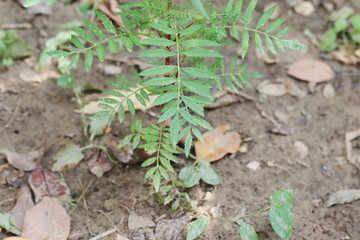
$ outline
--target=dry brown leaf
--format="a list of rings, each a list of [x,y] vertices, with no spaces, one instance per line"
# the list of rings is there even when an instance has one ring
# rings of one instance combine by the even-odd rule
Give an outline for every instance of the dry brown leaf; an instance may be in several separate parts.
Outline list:
[[[308,59],[303,59],[298,61],[291,65],[288,69],[288,75],[289,75],[298,79],[301,80],[309,82],[322,82],[331,80],[335,75],[333,71],[329,65],[324,62],[316,60]]]
[[[35,197],[35,202],[38,202],[45,197],[50,197],[59,199],[62,203],[68,203],[71,199],[70,194],[70,190],[64,180],[59,178],[57,175],[42,168],[38,168],[31,173],[28,180],[30,186],[34,193]]]
[[[349,189],[347,190],[340,190],[331,194],[329,197],[329,198],[325,203],[325,207],[330,207],[334,205],[341,204],[350,203],[352,202],[360,199],[360,190],[356,189]]]
[[[12,210],[9,213],[15,226],[20,230],[22,230],[24,218],[27,211],[28,210],[34,206],[34,202],[33,202],[31,193],[29,187],[25,185],[22,185],[17,194],[17,200],[16,204]]]
[[[107,156],[105,152],[101,150],[97,149],[90,157],[88,160],[87,164],[91,173],[92,173],[99,178],[100,178],[104,175],[103,174],[111,170],[113,166],[113,163],[109,161]]]
[[[360,129],[356,129],[358,130],[351,131],[346,133],[345,138],[346,150],[347,160],[351,163],[360,168],[360,155],[353,154],[352,150],[352,141],[357,138],[360,137]]]
[[[39,166],[39,161],[43,155],[43,151],[42,149],[22,154],[10,151],[6,149],[1,149],[0,152],[6,156],[8,162],[14,167],[20,170],[29,171],[33,170],[34,169]]]
[[[359,49],[358,50],[354,50],[349,48],[341,47],[340,49],[331,53],[333,58],[338,61],[345,64],[351,65],[355,65],[359,63],[360,63],[360,56],[358,55]]]
[[[158,96],[159,95],[150,95],[149,98],[151,100],[146,102],[146,106],[143,106],[136,98],[135,94],[131,93],[133,92],[129,92],[118,90],[117,91],[121,93],[125,96],[130,96],[128,95],[132,94],[130,97],[129,98],[134,104],[135,109],[144,111],[149,109],[153,107],[152,104]],[[81,112],[85,114],[90,114],[88,115],[94,114],[100,111],[104,111],[97,104],[101,102],[99,101],[92,101],[87,104],[86,104],[82,110],[77,110],[76,112],[80,113]],[[124,98],[112,96],[103,96],[106,98],[112,98],[118,101],[122,101]],[[124,110],[128,112],[128,109],[127,104],[124,104]],[[131,90],[135,90],[137,88],[131,88]],[[113,104],[108,104],[111,105]]]
[[[54,198],[44,197],[41,202],[37,205],[30,209],[26,212],[23,227],[23,231],[21,236],[27,238],[35,240],[66,240],[69,235],[70,231],[70,217],[57,199]]]
[[[239,134],[235,132],[228,132],[231,126],[226,125],[222,125],[209,132],[203,133],[204,143],[200,142],[199,140],[195,142],[195,146],[196,158],[197,161],[202,160],[207,160],[211,162],[219,160],[229,153],[235,154],[239,149],[242,142],[241,138]]]
[[[177,219],[164,219],[159,221],[156,226],[155,233],[155,238],[158,240],[166,240],[177,239],[181,232],[183,230],[187,223],[189,223],[192,218],[188,216],[184,216]]]

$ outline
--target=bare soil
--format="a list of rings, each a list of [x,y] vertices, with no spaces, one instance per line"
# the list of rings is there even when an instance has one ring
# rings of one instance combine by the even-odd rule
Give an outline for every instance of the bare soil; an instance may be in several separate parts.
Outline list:
[[[275,65],[266,65],[251,52],[246,60],[253,70],[266,76],[260,80],[253,80],[252,85],[243,91],[255,99],[259,106],[271,116],[277,109],[284,112],[290,117],[288,123],[294,130],[293,135],[283,136],[268,133],[267,128],[271,123],[260,114],[253,101],[244,99],[237,103],[206,112],[206,119],[214,126],[229,124],[233,130],[253,140],[247,153],[227,157],[213,164],[222,181],[221,185],[213,191],[213,199],[203,201],[206,192],[214,190],[205,185],[198,186],[191,190],[192,197],[200,201],[201,210],[207,211],[214,207],[221,210],[223,217],[233,217],[244,211],[249,212],[265,208],[269,203],[268,198],[273,192],[285,188],[291,188],[296,190],[293,212],[295,217],[295,227],[291,239],[302,240],[321,240],[360,239],[360,201],[327,208],[323,205],[330,193],[344,189],[360,189],[359,169],[347,162],[345,156],[345,133],[360,128],[360,75],[359,66],[345,66],[320,53],[307,42],[302,33],[305,28],[310,28],[317,36],[325,31],[327,11],[320,7],[309,17],[304,17],[294,14],[288,4],[279,0],[283,15],[288,17],[287,25],[291,27],[289,38],[298,40],[309,45],[310,49],[307,53],[291,52],[279,56],[280,61]],[[27,83],[19,78],[20,69],[27,66],[27,61],[17,61],[14,65],[7,68],[0,66],[0,82],[9,87],[8,91],[0,92],[0,129],[11,119],[7,128],[0,133],[0,149],[5,148],[18,152],[25,152],[41,146],[46,150],[41,164],[48,169],[52,167],[54,154],[67,144],[72,143],[81,145],[86,143],[82,131],[80,117],[74,111],[77,107],[71,91],[60,88],[54,78],[39,84]],[[149,183],[143,179],[146,170],[137,165],[126,166],[119,164],[99,180],[89,172],[85,160],[75,168],[64,172],[63,176],[70,187],[73,199],[79,197],[89,182],[94,181],[85,198],[86,204],[82,201],[71,216],[72,231],[83,231],[85,240],[116,226],[123,236],[128,236],[127,219],[129,213],[123,206],[133,209],[137,214],[155,219],[165,214],[167,218],[175,218],[185,214],[181,212],[171,214],[167,208],[146,197],[150,188]],[[301,58],[321,59],[331,65],[337,76],[331,81],[335,89],[335,99],[327,99],[322,95],[323,83],[317,86],[314,93],[308,92],[308,96],[298,99],[290,96],[262,98],[256,91],[256,87],[260,81],[266,79],[273,80],[286,77],[286,66]],[[33,57],[37,57],[47,39],[63,29],[60,24],[76,19],[82,18],[75,10],[76,4],[68,6],[56,3],[51,16],[31,16],[13,0],[1,0],[0,5],[0,23],[31,23],[34,27],[16,31],[29,42],[34,50]],[[214,220],[200,239],[239,239],[237,226]],[[110,77],[103,74],[97,62],[90,73],[84,73],[81,67],[74,73],[80,84],[89,83],[101,89],[106,87],[105,83]],[[279,239],[272,230],[265,214],[250,220],[258,232],[260,239]],[[0,186],[0,210],[7,211],[13,207],[18,189],[7,186]],[[110,137],[121,138],[128,133],[128,120],[122,125],[115,125],[107,136],[95,140],[105,142]],[[309,147],[309,154],[305,159],[301,160],[294,148],[294,141],[302,141]],[[229,59],[235,58],[239,43],[225,49],[223,54]],[[257,171],[250,170],[245,166],[252,161],[257,161],[262,164]],[[129,73],[132,67],[127,65],[121,65],[125,74]],[[297,85],[308,91],[307,83],[296,81]],[[268,1],[262,1],[257,9],[259,14]],[[154,122],[147,114],[139,113],[144,118]],[[121,57],[131,56],[126,53],[121,53]],[[1,163],[5,162],[5,158],[0,156]],[[103,209],[103,215],[97,211]],[[104,239],[113,239],[111,235]],[[5,236],[0,233],[0,240]]]

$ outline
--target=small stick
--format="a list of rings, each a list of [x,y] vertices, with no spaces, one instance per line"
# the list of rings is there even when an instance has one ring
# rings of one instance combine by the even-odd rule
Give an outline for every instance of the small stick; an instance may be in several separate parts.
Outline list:
[[[88,240],[97,240],[105,237],[117,231],[117,229],[115,228],[113,228],[100,234]]]
[[[29,29],[33,27],[32,24],[26,23],[4,23],[0,25],[0,28],[3,29]]]

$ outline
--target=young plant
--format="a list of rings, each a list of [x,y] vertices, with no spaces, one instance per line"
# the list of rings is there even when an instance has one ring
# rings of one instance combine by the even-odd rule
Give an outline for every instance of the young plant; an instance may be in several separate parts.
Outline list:
[[[248,72],[246,63],[239,66],[236,57],[228,68],[224,65],[224,55],[220,52],[223,46],[231,44],[230,37],[241,43],[241,54],[244,59],[252,42],[261,52],[267,47],[273,54],[278,51],[285,52],[286,48],[297,50],[305,50],[304,46],[292,40],[283,39],[290,28],[282,26],[284,18],[269,22],[277,6],[269,8],[257,21],[252,17],[258,0],[251,0],[245,8],[242,0],[229,0],[224,10],[217,10],[214,4],[197,0],[188,1],[160,0],[146,0],[137,2],[133,1],[121,5],[121,12],[116,12],[121,18],[124,26],[116,27],[104,13],[96,9],[95,13],[103,26],[99,26],[85,18],[84,23],[87,28],[74,27],[69,50],[57,50],[47,53],[57,59],[70,58],[68,69],[74,69],[81,56],[85,56],[85,70],[90,71],[95,57],[101,62],[105,61],[109,53],[118,55],[122,45],[131,53],[136,47],[140,49],[139,59],[148,60],[155,66],[136,73],[133,80],[117,74],[116,79],[108,82],[113,88],[104,90],[109,96],[100,99],[99,106],[102,110],[92,116],[93,120],[106,120],[109,126],[116,118],[122,123],[125,118],[125,112],[129,111],[132,116],[136,113],[134,99],[143,105],[159,106],[161,114],[157,124],[144,125],[138,120],[131,125],[131,134],[122,139],[118,148],[130,144],[134,148],[139,147],[145,149],[150,156],[141,166],[150,167],[145,176],[152,180],[155,192],[159,192],[164,184],[174,180],[175,172],[171,164],[178,161],[176,155],[183,152],[189,157],[192,144],[195,139],[203,141],[201,129],[212,129],[212,125],[205,120],[204,106],[215,103],[211,88],[221,89],[224,85],[236,92],[243,88],[252,79],[260,75]],[[219,179],[207,162],[199,161],[196,166],[185,168],[180,177],[186,187],[190,187],[202,180],[210,184],[219,184]],[[26,0],[24,6],[36,5],[41,0]],[[180,150],[177,144],[183,141],[184,151]],[[50,5],[57,0],[49,0]]]
[[[360,14],[354,14],[352,9],[344,7],[338,11],[334,12],[330,17],[333,22],[332,26],[328,28],[323,37],[320,46],[320,50],[326,52],[330,52],[342,46],[352,49],[357,50],[360,46]]]
[[[240,225],[239,230],[240,238],[243,240],[258,240],[258,237],[254,228],[243,220],[251,217],[256,216],[262,213],[269,212],[269,220],[272,227],[276,234],[284,240],[288,240],[290,237],[293,230],[294,221],[293,216],[291,211],[293,199],[295,194],[294,190],[288,189],[284,189],[272,194],[270,197],[271,206],[265,209],[251,213],[236,219],[222,218],[214,218],[207,216],[200,217],[195,221],[192,224],[188,231],[187,235],[186,240],[192,240],[196,238],[202,234],[205,230],[210,220],[217,220],[228,221]]]

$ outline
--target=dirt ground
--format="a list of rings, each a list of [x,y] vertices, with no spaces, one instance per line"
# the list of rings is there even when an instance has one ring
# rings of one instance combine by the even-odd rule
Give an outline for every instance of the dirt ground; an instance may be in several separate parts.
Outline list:
[[[359,66],[348,66],[340,64],[311,46],[302,33],[305,28],[310,28],[316,35],[325,32],[327,11],[320,7],[310,17],[303,17],[293,13],[286,1],[278,1],[283,15],[288,17],[287,25],[292,27],[288,38],[298,40],[310,46],[310,50],[304,53],[294,52],[279,56],[279,62],[274,65],[268,65],[259,60],[251,51],[246,60],[253,70],[265,75],[262,79],[252,81],[252,85],[243,92],[253,97],[261,108],[273,117],[275,111],[283,111],[289,116],[288,125],[294,129],[294,134],[284,136],[268,133],[269,120],[261,116],[253,101],[244,99],[240,102],[206,112],[206,119],[214,126],[229,124],[234,131],[253,139],[251,146],[246,153],[227,157],[213,164],[221,179],[221,184],[214,190],[212,199],[203,202],[206,192],[213,189],[203,185],[195,187],[191,192],[194,198],[200,201],[201,211],[207,211],[214,207],[221,210],[223,217],[233,217],[242,212],[249,212],[265,208],[269,205],[268,197],[275,191],[285,188],[296,189],[296,194],[293,209],[295,224],[292,240],[321,240],[360,239],[360,201],[326,208],[324,204],[330,194],[336,191],[346,189],[360,189],[360,171],[345,159],[345,133],[360,128],[360,73]],[[0,149],[5,148],[18,152],[25,152],[42,146],[46,150],[41,164],[46,168],[51,169],[54,154],[67,144],[72,143],[83,145],[85,140],[82,134],[80,116],[73,112],[77,107],[71,91],[58,87],[55,79],[50,79],[40,84],[27,83],[19,78],[20,69],[27,66],[26,61],[18,61],[8,68],[0,67],[0,82],[9,88],[5,91],[0,91],[0,129],[12,118],[7,128],[0,132]],[[83,231],[85,240],[116,226],[123,236],[128,236],[127,221],[129,213],[123,206],[127,206],[139,215],[155,219],[165,214],[165,218],[175,218],[185,214],[181,212],[170,214],[167,208],[158,204],[151,199],[143,200],[150,189],[149,185],[143,177],[146,170],[137,165],[127,166],[120,164],[99,180],[89,172],[85,160],[74,169],[62,173],[71,190],[73,199],[80,196],[84,188],[90,181],[95,181],[86,195],[86,206],[82,201],[71,216],[72,231]],[[286,66],[301,58],[320,59],[330,64],[337,75],[331,82],[335,89],[335,97],[329,100],[322,95],[323,83],[317,86],[314,93],[309,92],[306,82],[296,81],[297,85],[309,93],[301,99],[288,96],[263,98],[256,91],[256,86],[265,79],[274,80],[286,77]],[[58,3],[53,9],[53,16],[30,16],[14,0],[1,0],[0,5],[0,23],[30,23],[34,26],[30,29],[16,30],[18,34],[26,39],[34,50],[34,57],[38,56],[47,38],[55,35],[61,29],[61,24],[81,17],[75,10],[76,5],[66,6]],[[213,220],[200,239],[238,239],[238,226]],[[105,76],[96,61],[91,73],[84,73],[81,67],[74,73],[80,84],[90,83],[99,88],[106,88],[105,82],[112,77]],[[258,232],[260,239],[279,239],[272,230],[267,219],[267,213],[249,220]],[[5,212],[14,207],[17,189],[3,185],[0,189],[0,209]],[[95,140],[104,142],[110,136],[121,138],[127,134],[129,122],[125,121],[124,125],[115,125],[108,136]],[[309,154],[304,160],[300,159],[294,147],[294,141],[303,141],[309,149]],[[223,54],[230,59],[235,57],[239,44],[225,49]],[[245,166],[252,161],[258,161],[262,165],[255,172]],[[259,14],[268,1],[261,1],[257,9]],[[121,65],[125,74],[131,71],[131,66]],[[149,115],[140,113],[143,118],[154,121]],[[5,162],[4,156],[0,155],[0,164]],[[121,57],[131,56],[122,52]],[[110,236],[104,239],[114,239]],[[5,236],[0,234],[0,239]]]

